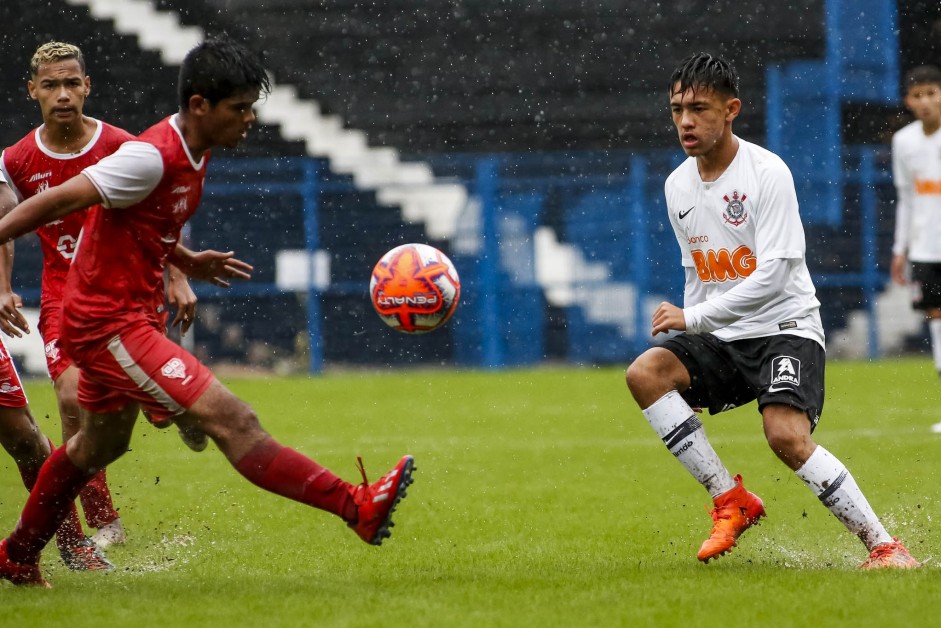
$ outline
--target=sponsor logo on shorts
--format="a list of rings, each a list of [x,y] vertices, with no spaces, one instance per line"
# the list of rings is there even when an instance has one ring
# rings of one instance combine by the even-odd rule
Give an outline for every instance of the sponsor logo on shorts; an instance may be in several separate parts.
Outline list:
[[[800,360],[790,356],[777,356],[772,359],[771,365],[772,373],[772,379],[768,391],[769,393],[778,392],[784,390],[792,390],[800,385]]]
[[[183,380],[183,385],[187,384],[193,377],[186,374],[186,367],[182,360],[178,358],[172,358],[160,368],[162,374],[169,379],[179,379]]]
[[[46,343],[44,348],[47,359],[51,362],[57,362],[61,356],[61,352],[57,345],[58,339],[54,339],[47,343]]]
[[[21,391],[21,386],[11,385],[9,382],[5,381],[0,384],[0,394],[13,394]]]

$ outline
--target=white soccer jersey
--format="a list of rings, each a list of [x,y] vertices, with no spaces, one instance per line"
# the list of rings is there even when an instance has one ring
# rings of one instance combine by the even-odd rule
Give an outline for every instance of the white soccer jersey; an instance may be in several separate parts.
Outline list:
[[[819,314],[819,304],[805,259],[805,239],[791,172],[779,157],[766,149],[738,138],[738,152],[726,171],[715,182],[702,182],[694,156],[686,160],[666,179],[665,192],[669,216],[682,252],[682,264],[686,269],[685,314],[689,333],[711,332],[725,341],[782,334],[790,334],[812,339],[825,346],[824,334]]]
[[[895,238],[892,253],[906,255],[910,261],[936,263],[941,262],[941,130],[925,136],[921,121],[916,121],[899,130],[892,138],[892,161],[894,182],[897,193]]]

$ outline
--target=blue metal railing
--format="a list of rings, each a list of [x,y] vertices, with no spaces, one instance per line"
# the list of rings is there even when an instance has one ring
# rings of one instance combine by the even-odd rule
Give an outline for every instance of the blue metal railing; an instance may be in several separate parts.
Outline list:
[[[462,305],[444,333],[453,335],[453,364],[483,368],[496,368],[537,363],[550,357],[577,362],[626,362],[650,346],[648,302],[654,294],[679,302],[683,287],[677,247],[662,200],[662,181],[683,156],[675,150],[638,153],[570,155],[568,168],[558,155],[552,156],[551,172],[540,176],[538,156],[489,155],[447,156],[456,180],[466,184],[479,208],[478,250],[451,252],[464,282]],[[206,218],[194,221],[190,240],[193,248],[231,247],[225,238],[228,233],[255,247],[253,264],[266,264],[288,237],[311,253],[324,247],[322,216],[324,194],[346,193],[364,203],[352,183],[329,173],[320,160],[306,158],[274,159],[217,159],[211,167],[204,198]],[[891,184],[883,147],[845,147],[843,180],[858,189],[858,201],[844,203],[843,212],[858,212],[859,233],[852,234],[851,249],[840,257],[850,260],[837,271],[818,272],[814,267],[814,224],[807,227],[811,270],[818,288],[859,290],[871,322],[868,340],[870,357],[878,352],[875,298],[886,282],[885,261],[880,261],[880,197],[888,198]],[[545,344],[549,303],[535,278],[506,267],[519,250],[507,250],[504,235],[508,224],[514,226],[514,241],[532,244],[536,227],[549,227],[589,263],[605,271],[570,287],[591,299],[613,300],[606,306],[625,312],[625,326],[589,320],[587,303],[564,305],[566,348],[563,356],[547,356]],[[368,271],[353,273],[354,280],[335,281],[324,287],[315,285],[313,268],[309,268],[307,285],[299,297],[307,319],[303,331],[308,343],[307,369],[315,374],[325,367],[325,342],[343,342],[328,333],[330,317],[348,315],[336,307],[324,308],[325,299],[347,298],[362,303],[369,322],[373,322],[367,301]],[[258,299],[259,316],[270,316],[277,330],[280,312],[261,312],[265,302],[291,293],[267,279],[235,283],[225,290],[202,284],[195,286],[203,301],[224,301],[231,298]],[[247,208],[277,204],[289,206],[278,219],[285,222],[281,231],[261,229],[258,213],[250,214]],[[373,342],[380,344],[400,339],[378,324]],[[612,281],[631,286],[633,292],[603,291]],[[38,288],[26,286],[19,290],[28,301],[38,297]],[[612,165],[608,173],[602,172],[606,157]],[[374,212],[397,211],[375,205]]]

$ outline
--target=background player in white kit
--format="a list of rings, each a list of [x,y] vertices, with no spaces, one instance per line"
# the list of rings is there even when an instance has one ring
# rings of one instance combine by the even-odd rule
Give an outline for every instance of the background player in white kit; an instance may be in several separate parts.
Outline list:
[[[864,543],[871,555],[862,568],[912,568],[920,564],[886,531],[845,466],[811,438],[824,403],[825,342],[814,287],[804,260],[805,242],[793,180],[784,162],[771,152],[734,136],[731,126],[740,111],[737,75],[727,61],[701,52],[685,59],[671,76],[669,93],[672,114],[682,147],[689,157],[667,178],[665,190],[669,216],[679,242],[686,275],[684,309],[664,301],[653,315],[652,332],[686,331],[643,353],[627,368],[627,385],[649,422],[670,451],[713,497],[713,530],[697,554],[704,563],[731,550],[740,534],[766,514],[761,500],[742,486],[741,476],[732,477],[709,442],[694,408],[708,408],[712,414],[757,400],[767,441],[776,455],[801,478],[831,512]]]
[[[901,285],[909,284],[906,272],[910,261],[913,308],[924,311],[927,319],[934,363],[941,376],[941,219],[941,107],[941,70],[934,66],[919,66],[907,72],[904,83],[906,88],[905,105],[917,119],[898,131],[892,138],[892,154],[893,176],[897,194],[895,234],[891,272],[892,280]],[[933,425],[932,430],[941,434],[941,422]]]

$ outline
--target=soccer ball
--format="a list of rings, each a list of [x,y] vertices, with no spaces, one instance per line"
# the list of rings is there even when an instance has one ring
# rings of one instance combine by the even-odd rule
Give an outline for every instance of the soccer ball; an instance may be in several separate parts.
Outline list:
[[[434,330],[441,326],[451,317],[457,306],[460,294],[460,281],[454,265],[442,252],[431,246],[423,244],[412,243],[399,246],[386,253],[373,268],[370,284],[370,293],[372,304],[382,320],[392,328],[403,333],[420,334]]]

